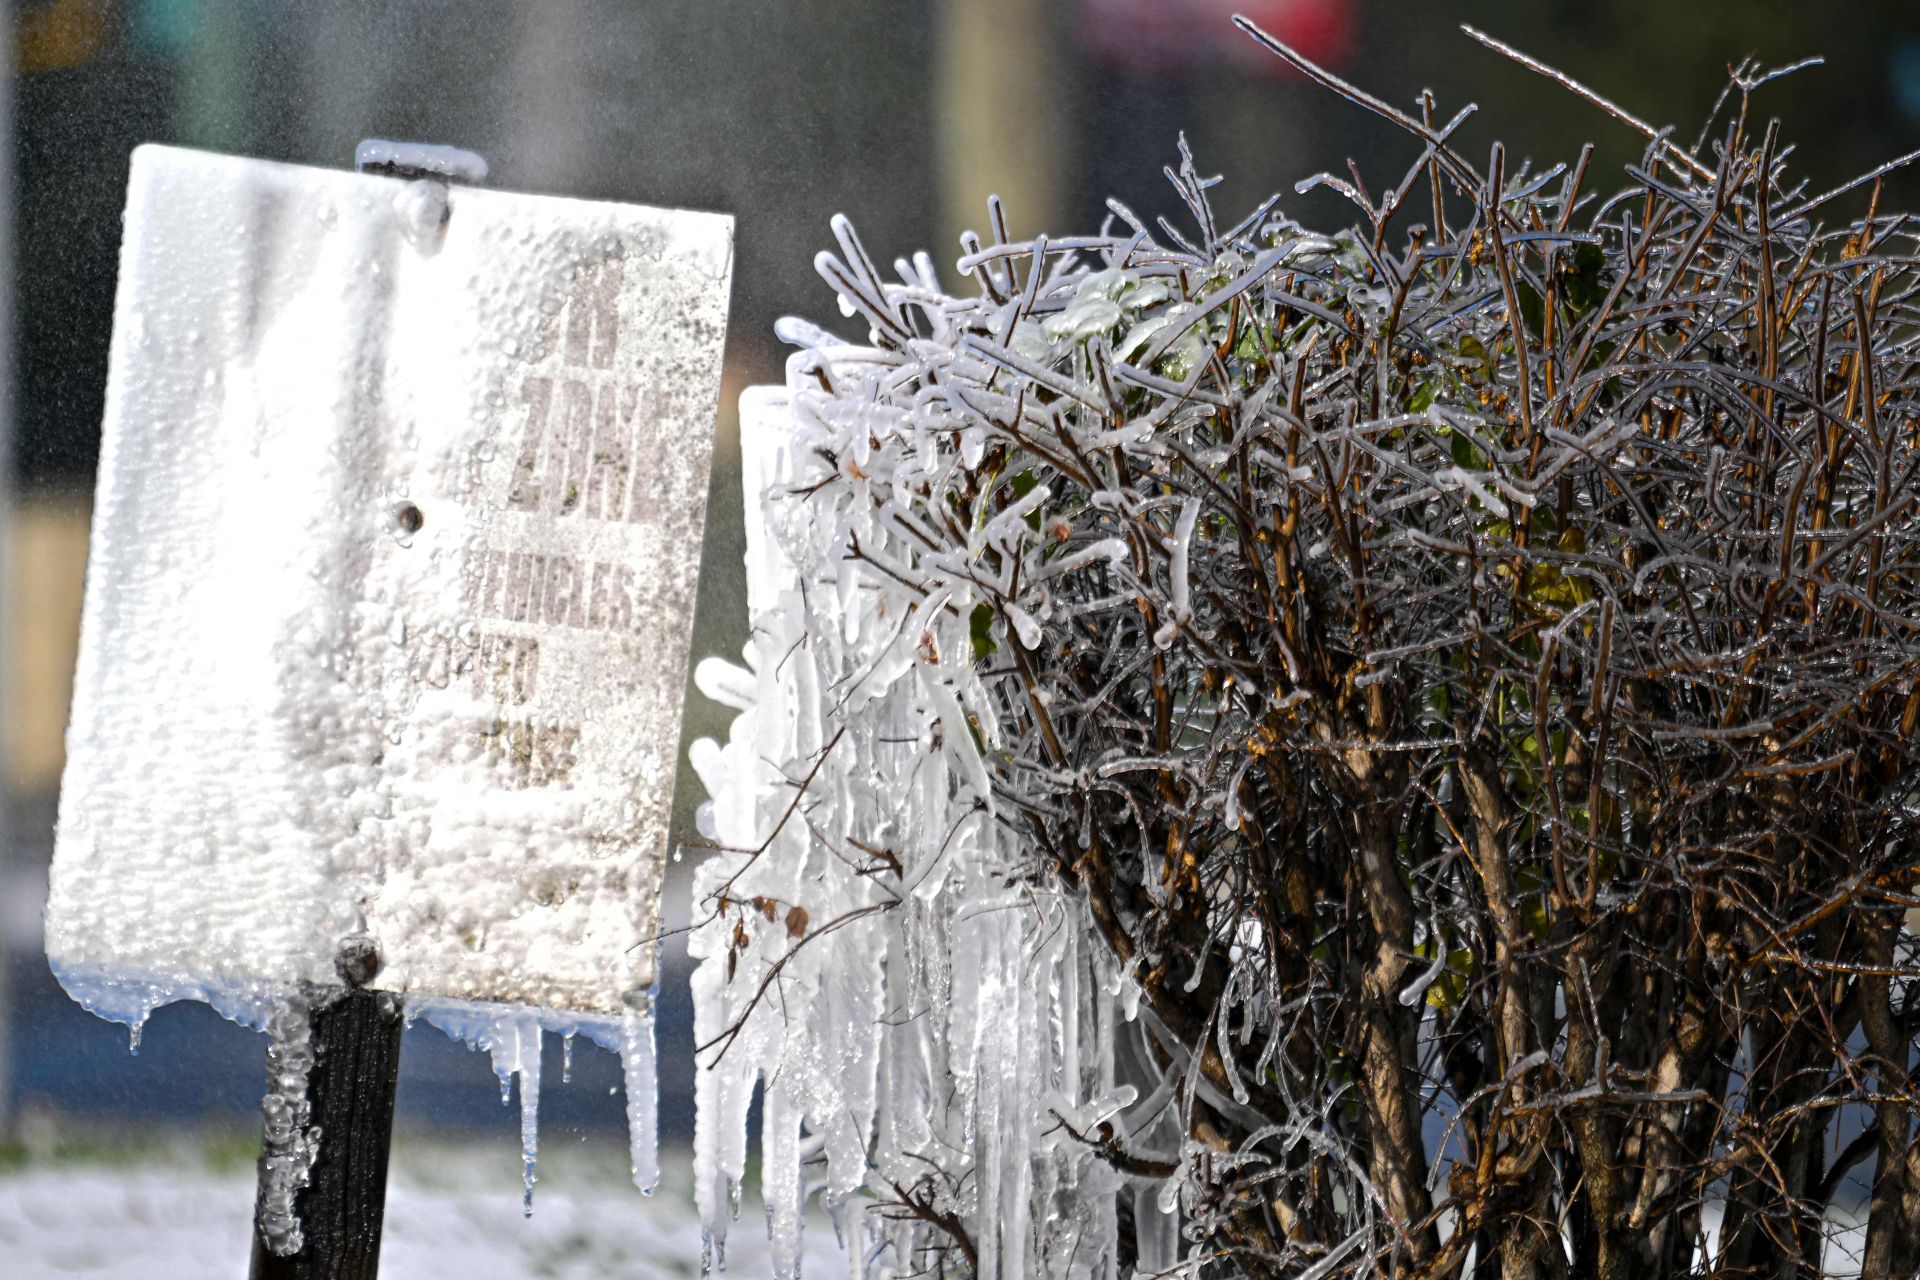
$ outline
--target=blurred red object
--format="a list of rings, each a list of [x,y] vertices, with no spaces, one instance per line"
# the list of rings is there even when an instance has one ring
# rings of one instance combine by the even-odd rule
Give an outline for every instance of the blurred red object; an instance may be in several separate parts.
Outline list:
[[[1083,46],[1100,62],[1137,74],[1159,75],[1220,66],[1222,59],[1238,69],[1277,76],[1296,75],[1284,62],[1261,48],[1231,23],[1231,16],[1240,14],[1316,63],[1336,68],[1347,59],[1353,36],[1353,0],[1079,0],[1077,34]]]

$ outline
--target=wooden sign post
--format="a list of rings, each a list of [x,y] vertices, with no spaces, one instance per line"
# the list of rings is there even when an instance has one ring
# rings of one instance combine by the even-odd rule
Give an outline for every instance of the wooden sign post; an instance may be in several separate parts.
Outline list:
[[[296,1193],[292,1208],[300,1229],[300,1246],[282,1253],[260,1224],[265,1203],[257,1203],[250,1276],[255,1280],[371,1280],[377,1273],[384,1214],[385,1193],[404,1021],[400,998],[390,993],[347,988],[311,1016],[315,1058],[307,1086],[319,1148],[306,1185]]]

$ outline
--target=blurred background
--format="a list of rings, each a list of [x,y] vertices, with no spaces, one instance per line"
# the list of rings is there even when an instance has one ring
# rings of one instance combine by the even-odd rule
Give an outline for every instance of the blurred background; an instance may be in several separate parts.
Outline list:
[[[0,1170],[72,1152],[125,1152],[189,1141],[251,1159],[263,1062],[261,1041],[194,1004],[162,1009],[133,1057],[123,1028],[92,1020],[63,997],[45,968],[39,933],[83,578],[129,151],[147,140],[343,168],[362,136],[440,141],[481,151],[499,188],[723,210],[739,220],[733,310],[695,652],[735,654],[743,637],[738,438],[731,409],[741,387],[780,376],[773,322],[787,312],[833,321],[833,300],[810,267],[833,212],[848,212],[882,260],[924,248],[949,272],[961,229],[982,226],[988,193],[1004,196],[1015,234],[1094,230],[1110,194],[1144,214],[1173,213],[1162,173],[1184,131],[1205,171],[1225,174],[1215,206],[1231,219],[1277,189],[1294,218],[1330,230],[1347,216],[1331,195],[1292,196],[1296,180],[1356,160],[1374,190],[1395,180],[1413,154],[1408,139],[1287,71],[1228,24],[1236,10],[1376,94],[1409,107],[1430,86],[1445,113],[1477,101],[1462,149],[1480,155],[1495,136],[1543,166],[1596,142],[1599,184],[1642,151],[1636,137],[1564,91],[1461,36],[1467,20],[1555,65],[1690,142],[1737,60],[1827,62],[1762,89],[1755,111],[1783,117],[1797,167],[1819,189],[1920,145],[1920,9],[1890,0],[1819,6],[1788,0],[1050,0],[392,0],[0,0],[13,41],[12,74],[0,104],[0,464]],[[487,1063],[424,1027],[407,1038],[400,1138],[497,1140],[501,1183],[512,1191],[515,1117],[499,1106]],[[543,1103],[546,1146],[618,1140],[623,1122],[614,1060],[582,1045],[572,1086],[558,1086],[557,1044]],[[662,1130],[670,1142],[690,1135],[692,1062],[683,947],[669,947],[662,985]],[[689,689],[688,737],[724,731],[720,712]],[[1920,174],[1891,177],[1885,201],[1911,208]],[[685,919],[687,863],[675,866],[668,909]],[[680,830],[687,831],[696,789],[683,774]]]

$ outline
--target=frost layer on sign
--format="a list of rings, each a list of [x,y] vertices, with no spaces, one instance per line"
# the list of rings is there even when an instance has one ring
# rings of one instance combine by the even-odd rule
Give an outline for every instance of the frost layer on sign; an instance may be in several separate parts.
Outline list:
[[[223,980],[334,981],[335,940],[364,930],[378,946],[382,989],[616,1015],[650,983],[655,930],[730,265],[730,221],[718,216],[449,188],[442,234],[421,246],[414,183],[147,147],[133,161],[83,631],[48,917],[47,950],[57,964]]]
[[[1127,1076],[1131,982],[1089,937],[1072,896],[1018,874],[1018,849],[997,821],[981,753],[995,746],[994,718],[972,668],[973,595],[957,580],[924,597],[897,584],[919,581],[911,524],[857,492],[867,468],[954,465],[884,389],[893,370],[879,353],[788,324],[783,331],[812,347],[790,362],[787,388],[753,388],[741,400],[751,637],[740,666],[709,658],[695,672],[703,693],[740,711],[724,744],[703,738],[692,757],[711,798],[701,820],[721,851],[699,869],[695,898],[710,913],[691,935],[697,1044],[696,1195],[714,1262],[722,1262],[746,1159],[746,1114],[756,1086],[763,1092],[761,1174],[778,1277],[797,1274],[803,1199],[816,1191],[874,1275],[927,1270],[961,1227],[983,1276],[1115,1277],[1118,1266],[1116,1204],[1124,1179],[1094,1151],[1110,1135],[1147,1151],[1161,1138],[1169,1093],[1142,1100]],[[1138,1210],[1166,1227],[1142,1236],[1165,1246],[1137,1262],[1148,1273],[1176,1263],[1177,1234],[1160,1177],[1138,1177]],[[853,485],[820,487],[836,470]],[[924,261],[919,289],[936,290]]]
[[[54,970],[86,1007],[134,1026],[170,999],[206,998],[235,1020],[263,1026],[260,992],[297,983],[332,984],[340,939],[370,937],[381,963],[372,985],[422,1000],[537,1007],[543,1023],[622,1019],[649,991],[731,268],[731,219],[716,215],[520,195],[144,147],[133,156],[82,633],[45,937]]]

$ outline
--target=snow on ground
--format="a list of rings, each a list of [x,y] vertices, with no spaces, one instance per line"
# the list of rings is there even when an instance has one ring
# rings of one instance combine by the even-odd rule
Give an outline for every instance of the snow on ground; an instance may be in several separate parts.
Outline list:
[[[701,1233],[692,1203],[690,1165],[684,1152],[664,1152],[660,1192],[643,1198],[627,1179],[623,1151],[562,1150],[545,1159],[533,1218],[522,1218],[516,1152],[495,1151],[494,1144],[445,1144],[397,1154],[389,1189],[381,1272],[389,1280],[450,1277],[467,1280],[699,1277]],[[82,1277],[92,1280],[231,1280],[247,1270],[254,1181],[251,1169],[190,1161],[128,1164],[32,1164],[0,1174],[0,1274],[11,1280]],[[728,1275],[753,1280],[769,1275],[765,1227],[757,1198],[748,1195],[727,1251]],[[825,1219],[808,1220],[804,1272],[813,1279],[847,1275],[848,1263]]]
[[[405,1133],[397,1140],[389,1191],[381,1271],[386,1280],[453,1277],[457,1280],[695,1280],[700,1274],[701,1236],[692,1198],[690,1155],[685,1149],[662,1150],[662,1181],[655,1197],[642,1197],[627,1179],[624,1148],[605,1140],[553,1144],[543,1155],[534,1218],[521,1216],[518,1152],[509,1142],[426,1141]],[[7,1280],[233,1280],[247,1269],[254,1181],[252,1167],[231,1157],[232,1138],[225,1140],[230,1157],[211,1163],[195,1149],[170,1158],[152,1150],[132,1161],[45,1159],[0,1172],[0,1276]],[[772,1274],[756,1175],[752,1170],[727,1252],[727,1280],[762,1280]],[[1836,1277],[1858,1275],[1864,1211],[1858,1208],[1830,1215],[1824,1274]],[[810,1213],[803,1238],[803,1274],[811,1280],[847,1276],[850,1267],[826,1219]],[[1708,1210],[1709,1236],[1718,1237],[1718,1214]]]

